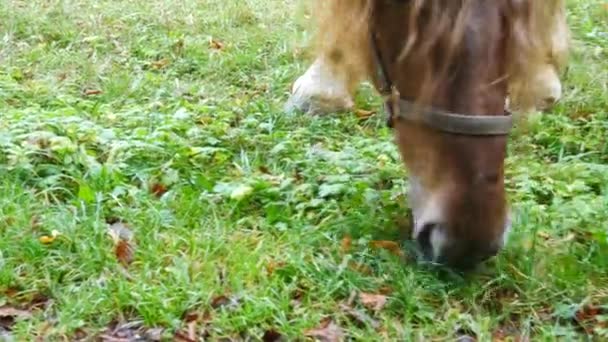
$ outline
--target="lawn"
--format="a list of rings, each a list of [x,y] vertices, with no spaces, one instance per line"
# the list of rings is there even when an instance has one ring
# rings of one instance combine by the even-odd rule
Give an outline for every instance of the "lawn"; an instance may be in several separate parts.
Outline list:
[[[5,0],[0,3],[0,340],[89,340],[128,341],[140,339],[291,340],[340,334],[351,340],[449,340],[459,336],[476,337],[479,341],[576,339],[608,337],[608,3],[604,0],[569,0],[569,22],[574,35],[571,61],[563,77],[565,97],[552,111],[528,116],[515,130],[509,146],[507,185],[515,216],[514,232],[505,250],[474,273],[460,274],[415,263],[408,249],[407,175],[381,113],[366,120],[351,112],[316,118],[282,112],[292,82],[311,63],[307,45],[311,35],[306,8],[300,1],[228,0],[57,0],[41,1]],[[362,86],[357,96],[357,109],[378,111],[380,102],[369,86]]]

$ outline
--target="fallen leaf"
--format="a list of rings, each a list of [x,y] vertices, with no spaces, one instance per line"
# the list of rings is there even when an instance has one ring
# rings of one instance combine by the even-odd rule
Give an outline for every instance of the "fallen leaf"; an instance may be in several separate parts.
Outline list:
[[[282,339],[282,335],[278,332],[274,330],[266,330],[262,338],[262,341],[265,342],[274,342],[281,341]]]
[[[545,240],[549,240],[551,237],[548,232],[543,231],[539,231],[537,234],[537,235]]]
[[[286,264],[285,262],[281,261],[269,261],[266,265],[266,269],[268,276],[271,276],[276,270],[281,268],[285,266]]]
[[[374,294],[362,292],[359,295],[360,300],[362,305],[371,310],[377,312],[383,309],[387,302],[388,297],[384,295],[380,294]]]
[[[593,305],[583,305],[575,314],[575,320],[580,327],[584,329],[587,334],[592,334],[595,329],[599,327],[602,328],[606,328],[607,322],[600,320],[600,316],[608,314],[608,309],[605,307]]]
[[[43,244],[49,244],[53,243],[60,234],[57,230],[53,230],[50,236],[48,235],[44,235],[39,238],[39,241]]]
[[[0,340],[2,340],[4,332],[10,333],[12,327],[16,322],[18,320],[24,320],[28,319],[32,317],[32,313],[30,311],[18,309],[10,306],[0,306]]]
[[[218,50],[222,50],[224,48],[224,44],[220,41],[211,37],[210,39],[209,37],[209,47],[212,49]]]
[[[45,235],[40,237],[39,238],[40,243],[45,244],[51,244],[55,239],[54,237]]]
[[[392,254],[398,256],[403,256],[403,252],[400,247],[399,244],[393,241],[379,240],[377,241],[371,241],[370,243],[370,247],[374,249],[383,249],[388,251]]]
[[[239,185],[232,190],[230,194],[230,198],[236,200],[240,200],[248,196],[252,193],[254,189],[251,187],[247,185]]]
[[[261,173],[266,174],[271,174],[271,173],[268,167],[267,167],[263,165],[260,165],[262,166],[258,166],[260,167],[258,168]]]
[[[362,109],[356,109],[355,112],[355,114],[359,119],[364,120],[368,119],[376,113],[375,111]]]
[[[9,287],[4,290],[2,294],[9,298],[11,298],[17,296],[19,293],[20,292],[18,288],[13,287]]]
[[[85,89],[83,92],[84,95],[86,96],[90,96],[102,94],[102,91],[97,89]]]
[[[206,336],[206,331],[201,329],[198,325],[201,323],[206,324],[211,320],[211,316],[209,312],[205,312],[201,314],[199,311],[189,311],[184,314],[183,319],[186,325],[186,329],[177,331],[174,334],[174,341],[186,342],[202,340],[200,338]]]
[[[142,340],[142,336],[147,336],[149,331],[152,331],[152,335],[156,334],[152,330],[158,328],[148,329],[143,325],[143,320],[123,322],[114,321],[104,330],[97,340],[100,340],[104,342],[133,342]],[[152,340],[154,339],[146,339],[146,341]]]
[[[118,243],[118,240],[133,240],[133,234],[129,226],[125,223],[119,220],[116,220],[108,226],[109,230],[108,232],[114,241]]]
[[[178,331],[174,333],[174,341],[179,342],[196,342],[196,340],[192,339],[188,336],[182,332]]]
[[[345,304],[340,304],[340,308],[343,312],[357,323],[362,326],[367,326],[371,327],[376,330],[380,328],[380,323],[368,315],[364,312],[360,311]]]
[[[218,296],[213,298],[210,304],[213,309],[226,308],[232,308],[236,307],[239,303],[239,299],[234,297],[229,297],[225,295],[220,295]]]
[[[477,339],[471,336],[467,335],[462,335],[458,337],[457,337],[456,341],[459,342],[476,342],[477,340]]]
[[[146,330],[144,335],[147,341],[161,341],[164,330],[163,328],[151,328],[147,330]]]
[[[318,328],[308,330],[304,332],[304,336],[314,338],[322,342],[335,342],[344,340],[344,335],[342,329],[337,325],[329,318],[323,320]]]
[[[133,241],[133,233],[126,224],[120,221],[117,221],[109,226],[108,232],[114,242],[114,253],[117,258],[119,262],[126,266],[130,264],[133,260],[134,250]]]
[[[187,323],[187,326],[188,338],[192,340],[196,340],[196,331],[197,321],[191,321]]]
[[[159,198],[163,196],[168,190],[168,188],[164,185],[160,183],[154,183],[150,188],[150,192]]]
[[[383,286],[379,289],[379,293],[383,295],[390,295],[393,291],[393,290],[390,286],[386,285],[384,286]]]
[[[341,241],[341,252],[343,253],[347,253],[351,250],[352,246],[352,238],[350,235],[346,235]]]
[[[30,227],[34,230],[39,229],[41,225],[41,221],[39,216],[32,216],[30,220]]]
[[[162,69],[168,65],[169,63],[169,59],[165,58],[158,60],[151,63],[152,68],[157,70]]]
[[[0,308],[0,318],[7,318],[5,317],[23,319],[30,318],[32,317],[32,313],[30,311],[18,309],[13,307],[7,306],[3,306],[1,307]]]
[[[76,329],[74,332],[72,337],[77,341],[86,340],[88,336],[88,335],[87,331],[82,328],[76,328]]]
[[[369,275],[373,274],[373,272],[372,268],[367,265],[363,263],[360,263],[352,260],[348,262],[348,267],[352,270],[361,273],[365,275]]]
[[[492,342],[505,342],[509,341],[516,342],[528,342],[529,338],[521,334],[516,327],[501,327],[492,333]]]
[[[292,306],[295,307],[299,307],[302,303],[302,301],[305,295],[306,294],[304,289],[298,288],[297,288],[291,296],[292,300],[291,301]]]
[[[134,253],[132,245],[127,241],[125,240],[120,240],[115,246],[115,254],[118,260],[124,265],[129,265],[133,260],[133,255]]]
[[[49,304],[51,300],[46,296],[42,294],[38,293],[34,293],[34,294],[29,296],[23,297],[24,301],[27,297],[27,308],[30,310],[35,310],[42,309],[46,308]]]

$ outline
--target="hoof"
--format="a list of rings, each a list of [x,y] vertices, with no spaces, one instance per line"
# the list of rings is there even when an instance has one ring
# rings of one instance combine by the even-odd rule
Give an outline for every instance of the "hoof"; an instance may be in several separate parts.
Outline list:
[[[285,106],[285,112],[292,113],[298,111],[313,115],[320,115],[338,112],[354,108],[354,102],[350,94],[344,81],[334,75],[331,70],[321,59],[317,59],[302,76],[297,79],[292,89],[292,93]]]
[[[543,66],[528,80],[529,84],[525,91],[529,93],[523,94],[524,89],[517,89],[518,85],[514,87],[515,93],[513,97],[508,100],[508,109],[513,111],[522,112],[543,111],[551,109],[562,97],[562,85],[555,67],[549,63]],[[519,99],[531,99],[534,101],[526,101],[528,105],[521,104]]]

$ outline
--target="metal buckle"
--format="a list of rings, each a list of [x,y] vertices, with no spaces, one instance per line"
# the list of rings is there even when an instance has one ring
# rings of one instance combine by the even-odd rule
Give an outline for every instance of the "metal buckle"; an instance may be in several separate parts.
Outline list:
[[[393,128],[395,119],[399,118],[400,114],[400,109],[399,105],[400,95],[395,86],[391,86],[390,93],[386,99],[384,105],[387,116],[386,123],[389,128]]]

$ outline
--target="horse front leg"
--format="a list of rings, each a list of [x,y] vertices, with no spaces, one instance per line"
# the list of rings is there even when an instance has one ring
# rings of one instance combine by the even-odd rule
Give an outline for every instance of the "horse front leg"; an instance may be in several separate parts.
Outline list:
[[[298,110],[308,114],[315,115],[333,113],[351,109],[354,105],[353,99],[355,90],[363,75],[357,75],[357,70],[349,70],[347,65],[338,64],[322,55],[317,57],[307,71],[296,80],[292,88],[292,93],[286,104],[286,110],[290,112]]]
[[[541,111],[549,109],[561,99],[563,94],[560,74],[567,62],[570,39],[570,34],[566,17],[566,8],[564,0],[547,0],[546,4],[551,15],[542,20],[549,20],[546,26],[546,46],[541,46],[547,59],[536,66],[530,74],[514,79],[510,83],[510,89],[509,108],[514,111],[525,113],[537,110]]]
[[[315,8],[314,15],[317,25],[316,41],[317,55],[315,60],[305,73],[296,80],[292,88],[292,93],[286,104],[286,110],[289,112],[297,110],[314,115],[332,113],[352,109],[354,105],[354,95],[358,86],[368,75],[367,17],[365,15],[367,0],[318,0]]]

